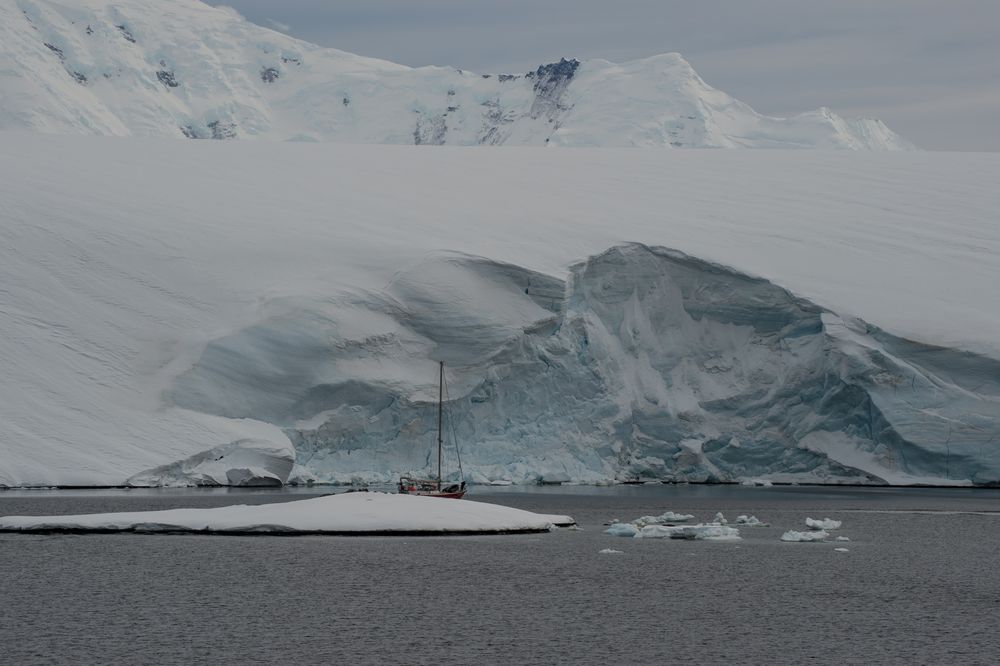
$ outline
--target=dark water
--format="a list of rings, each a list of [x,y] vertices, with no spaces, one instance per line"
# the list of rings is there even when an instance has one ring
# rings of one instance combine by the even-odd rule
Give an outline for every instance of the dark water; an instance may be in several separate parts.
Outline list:
[[[252,537],[129,535],[48,536],[0,534],[0,663],[371,663],[383,664],[726,663],[998,663],[1000,650],[1000,514],[1000,492],[963,490],[774,488],[645,486],[641,487],[475,490],[475,499],[576,517],[583,529],[540,535],[436,538]],[[180,491],[0,492],[0,515],[98,512],[286,501],[309,493]],[[602,534],[602,523],[613,518],[629,519],[670,509],[692,513],[704,521],[721,509],[731,520],[743,512],[771,522],[772,528],[743,529],[744,541],[728,543],[622,539]],[[802,528],[805,517],[842,519],[850,543],[786,544],[777,539],[785,529]],[[603,547],[623,550],[619,555],[598,554]]]

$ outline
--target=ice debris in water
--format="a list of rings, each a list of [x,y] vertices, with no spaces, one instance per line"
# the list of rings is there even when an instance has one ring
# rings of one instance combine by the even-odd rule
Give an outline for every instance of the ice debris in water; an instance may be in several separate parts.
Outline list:
[[[842,542],[846,542],[850,541],[850,538],[845,536],[837,536],[835,540],[838,541]]]
[[[656,525],[660,524],[687,521],[695,517],[690,514],[682,514],[671,511],[667,511],[658,516],[643,516],[630,522],[640,528],[649,525]]]
[[[850,552],[849,549],[845,548],[835,548],[834,551],[843,553]]]
[[[721,512],[717,512],[713,522],[722,525],[727,525],[728,521]]]
[[[607,548],[606,548],[599,551],[597,552],[600,554],[622,554],[623,552],[624,551]]]
[[[788,530],[779,538],[783,541],[788,542],[819,542],[825,540],[829,535],[825,530],[804,532]]]
[[[641,527],[628,523],[615,523],[608,528],[605,533],[615,536],[638,538],[663,538],[697,540],[712,540],[716,541],[731,540],[737,540],[741,538],[738,529],[717,524],[704,524],[677,526],[654,524]]]
[[[741,483],[741,485],[746,486],[750,486],[769,487],[773,486],[773,482],[767,479],[757,478],[752,478],[750,479],[744,479]]]
[[[737,525],[752,527],[767,527],[771,524],[761,521],[755,516],[739,515],[736,520]]]
[[[639,528],[634,525],[627,523],[613,523],[609,528],[605,530],[605,533],[613,536],[628,537],[636,537],[639,532]]]
[[[805,522],[808,528],[814,530],[835,530],[839,528],[843,522],[826,518],[821,520],[817,520],[807,517]]]

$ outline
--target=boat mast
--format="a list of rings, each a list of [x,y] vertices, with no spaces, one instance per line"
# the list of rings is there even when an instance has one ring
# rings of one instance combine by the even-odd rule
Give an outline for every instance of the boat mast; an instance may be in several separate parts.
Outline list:
[[[440,490],[442,486],[442,455],[443,437],[442,433],[443,413],[443,385],[444,381],[443,366],[443,361],[439,363],[439,398],[438,421],[438,476],[437,474],[438,489]]]

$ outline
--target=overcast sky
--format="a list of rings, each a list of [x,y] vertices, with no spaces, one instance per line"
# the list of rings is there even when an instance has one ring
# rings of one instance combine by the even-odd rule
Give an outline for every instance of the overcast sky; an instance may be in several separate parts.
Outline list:
[[[254,22],[318,44],[409,65],[449,65],[481,73],[521,73],[561,57],[594,58],[622,61],[668,52],[681,52],[708,83],[771,115],[788,115],[824,106],[848,116],[873,116],[925,149],[1000,151],[1000,0],[580,0],[319,0],[229,0],[223,2]]]

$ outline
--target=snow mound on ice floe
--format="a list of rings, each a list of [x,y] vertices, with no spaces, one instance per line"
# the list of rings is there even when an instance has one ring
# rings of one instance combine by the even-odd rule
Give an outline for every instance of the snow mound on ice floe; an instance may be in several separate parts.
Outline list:
[[[358,492],[326,496],[305,500],[249,506],[241,505],[207,509],[177,509],[162,511],[55,516],[8,516],[0,518],[0,531],[38,532],[55,531],[84,532],[189,532],[235,534],[330,534],[350,535],[379,534],[394,535],[492,534],[548,531],[554,526],[574,524],[569,516],[539,514],[498,505],[470,501],[367,492]]]
[[[239,486],[243,487],[282,486],[287,482],[295,462],[295,450],[286,437],[283,442],[276,443],[268,440],[256,439],[242,439],[198,453],[183,460],[153,468],[132,476],[126,481],[127,486]]]
[[[779,539],[786,542],[817,542],[824,541],[829,535],[826,531],[816,531],[804,532],[789,530],[784,533]]]
[[[806,523],[807,527],[813,530],[834,530],[839,529],[842,523],[843,522],[827,518],[819,520],[806,517]]]

